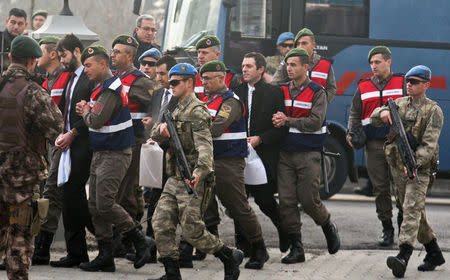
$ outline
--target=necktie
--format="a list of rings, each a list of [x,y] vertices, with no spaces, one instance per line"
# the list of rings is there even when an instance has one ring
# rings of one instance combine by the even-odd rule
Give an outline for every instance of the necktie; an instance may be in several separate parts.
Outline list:
[[[248,98],[247,103],[248,111],[247,115],[248,117],[247,121],[248,135],[250,135],[250,125],[251,113],[252,99],[253,93],[255,89],[254,87],[249,86],[248,89]]]
[[[68,110],[70,102],[71,91],[72,87],[74,81],[75,73],[72,72],[70,75],[70,79],[68,87],[66,91],[65,101],[64,114],[64,129],[66,129],[67,119]]]
[[[167,109],[169,101],[169,96],[170,92],[166,89],[164,92],[163,99],[159,115],[157,120],[159,123],[162,119],[164,113]]]

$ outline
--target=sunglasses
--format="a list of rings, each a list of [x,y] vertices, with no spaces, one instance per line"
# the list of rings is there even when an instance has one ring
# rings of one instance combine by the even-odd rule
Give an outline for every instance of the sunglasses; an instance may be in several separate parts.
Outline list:
[[[143,60],[139,63],[142,64],[144,66],[148,66],[152,67],[156,65],[156,62],[152,61],[145,61]]]
[[[181,81],[186,81],[186,79],[182,79],[180,80],[176,79],[173,79],[169,80],[169,85],[173,87],[175,87],[179,85]]]
[[[412,85],[416,85],[422,83],[426,83],[427,81],[418,80],[418,79],[409,78],[405,80],[407,81],[405,82],[412,84]]]
[[[286,47],[293,48],[294,44],[289,44],[283,43],[279,45],[283,47],[284,48],[288,48]]]

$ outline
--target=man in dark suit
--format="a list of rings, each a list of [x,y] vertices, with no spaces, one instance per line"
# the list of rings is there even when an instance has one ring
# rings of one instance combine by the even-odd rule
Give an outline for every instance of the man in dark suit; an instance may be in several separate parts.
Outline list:
[[[177,64],[176,59],[169,55],[163,55],[156,63],[156,71],[157,79],[161,87],[154,92],[150,103],[148,107],[147,116],[143,120],[144,125],[146,130],[151,129],[156,122],[162,118],[162,114],[166,109],[174,108],[177,103],[177,99],[172,97],[172,90],[170,89],[168,73],[173,66]],[[154,238],[154,234],[151,222],[152,222],[152,217],[159,199],[162,192],[162,188],[145,188],[144,192],[144,196],[146,199],[148,204],[147,213],[147,228],[146,235],[150,237]],[[165,161],[163,161],[163,186],[167,179],[167,175],[165,171]],[[153,250],[150,262],[156,262],[156,250]],[[161,148],[166,152],[167,147],[163,145]],[[132,256],[127,256],[128,259],[132,260]]]
[[[281,228],[279,205],[274,198],[274,195],[277,191],[277,167],[279,156],[279,145],[286,134],[285,130],[273,127],[271,115],[279,111],[285,111],[284,107],[283,94],[281,88],[268,84],[262,79],[266,64],[265,58],[262,54],[252,52],[245,55],[242,64],[242,68],[243,78],[245,82],[233,90],[244,103],[246,107],[245,115],[247,127],[247,140],[256,151],[258,155],[261,159],[265,168],[268,181],[265,185],[246,185],[246,189],[248,194],[254,197],[256,203],[264,214],[269,217],[277,229],[279,234],[279,239],[280,251],[286,252],[289,246],[287,236]],[[241,227],[235,221],[236,237],[236,247],[249,250],[250,244],[246,239]]]
[[[64,120],[64,133],[60,135],[55,142],[55,146],[59,148],[63,153],[60,160],[60,165],[64,158],[71,161],[71,171],[67,180],[61,179],[58,183],[62,189],[62,212],[67,252],[67,256],[62,258],[58,261],[53,261],[49,264],[54,267],[72,267],[77,266],[82,262],[89,262],[85,236],[85,227],[94,232],[88,207],[85,186],[89,176],[91,157],[92,156],[89,145],[89,139],[88,130],[82,118],[76,114],[75,105],[82,100],[90,102],[90,94],[93,90],[94,84],[90,81],[85,73],[80,59],[83,46],[80,40],[72,34],[66,34],[58,43],[56,47],[61,62],[71,74],[68,84],[65,89],[59,104],[59,108],[63,114]],[[64,152],[68,151],[69,147],[71,152],[64,157]]]

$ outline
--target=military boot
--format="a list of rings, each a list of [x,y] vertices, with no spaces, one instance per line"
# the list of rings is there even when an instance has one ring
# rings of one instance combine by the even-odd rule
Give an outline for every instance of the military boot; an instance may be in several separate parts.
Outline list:
[[[166,274],[159,278],[155,279],[147,279],[150,280],[182,280],[179,268],[179,261],[171,258],[161,258],[161,261],[164,265],[165,271]]]
[[[381,239],[378,244],[383,247],[391,246],[394,242],[394,229],[392,223],[393,222],[389,219],[390,220],[382,221],[383,230],[383,234]]]
[[[148,242],[149,237],[146,238],[142,231],[135,227],[131,230],[127,232],[124,233],[124,236],[130,240],[133,244],[135,248],[136,252],[136,254],[134,262],[134,267],[137,269],[145,265],[150,256],[150,251],[152,247],[156,246],[156,242],[152,239],[151,238],[151,242]]]
[[[283,230],[281,226],[277,226],[277,228],[279,239],[279,248],[281,252],[285,253],[290,247],[290,243],[288,234]]]
[[[323,226],[322,224],[322,229],[326,238],[327,242],[328,251],[330,254],[334,254],[339,251],[340,245],[340,238],[338,234],[338,230],[336,225],[330,221],[330,218]]]
[[[290,247],[290,251],[288,255],[284,257],[281,261],[286,264],[301,263],[305,261],[305,257],[303,245],[301,239],[301,234],[291,234],[290,236],[289,234]]]
[[[147,243],[150,247],[150,255],[149,259],[147,259],[146,263],[156,263],[157,261],[157,256],[156,258],[157,252],[157,247],[152,245],[156,243],[155,242],[153,238],[148,236],[145,236]],[[134,262],[136,259],[136,254],[133,248],[133,252],[127,253],[125,257],[128,260],[132,262]],[[133,246],[131,242],[129,246],[131,247]]]
[[[193,268],[192,256],[193,250],[193,246],[187,242],[185,241],[180,241],[179,248],[179,266],[182,268]]]
[[[53,241],[54,234],[46,231],[41,230],[38,235],[37,238],[39,239],[38,243],[35,248],[34,253],[32,257],[32,265],[49,265],[50,257],[50,248]]]
[[[242,262],[244,255],[242,251],[237,249],[232,249],[225,246],[223,246],[220,250],[215,253],[214,252],[214,256],[220,259],[224,265],[224,280],[237,280],[239,277],[240,273],[239,266]]]
[[[244,257],[250,257],[251,253],[251,245],[247,238],[246,237],[244,231],[240,225],[236,222],[234,223],[235,227],[235,244],[236,248],[240,250],[244,253]]]
[[[407,244],[402,244],[398,247],[400,247],[400,251],[398,255],[394,257],[395,256],[391,256],[387,258],[387,266],[391,269],[394,276],[398,278],[403,278],[406,270],[409,259],[413,251],[413,247]]]
[[[261,241],[254,242],[252,245],[250,258],[246,264],[245,263],[245,268],[250,269],[262,269],[264,265],[264,263],[268,261],[269,257],[264,241],[265,240],[259,240]]]
[[[0,270],[6,270],[6,264],[4,258],[3,260],[0,264]]]
[[[111,272],[115,272],[115,266],[113,254],[113,246],[111,241],[98,241],[98,248],[99,252],[97,257],[93,261],[89,262],[84,262],[78,265],[79,268],[85,271],[98,272],[96,271]]]
[[[426,244],[424,244],[427,253],[423,261],[423,264],[419,265],[418,268],[419,271],[433,271],[436,267],[441,265],[445,263],[445,259],[444,258],[441,250],[437,243],[436,237],[432,240]]]

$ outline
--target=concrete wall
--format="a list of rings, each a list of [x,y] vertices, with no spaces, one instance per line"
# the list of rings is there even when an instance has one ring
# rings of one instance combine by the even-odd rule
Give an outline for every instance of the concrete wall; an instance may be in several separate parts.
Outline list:
[[[70,8],[74,15],[81,16],[86,26],[91,30],[100,35],[100,41],[93,43],[103,45],[109,50],[114,37],[120,34],[131,34],[133,33],[137,16],[132,13],[134,0],[71,0],[69,3]],[[27,13],[30,22],[32,12],[41,9],[45,9],[51,14],[59,14],[63,7],[63,0],[0,0],[0,29],[5,30],[5,21],[8,16],[9,10],[14,7],[24,9]],[[158,30],[162,30],[167,0],[143,0],[143,12],[153,15],[157,19]],[[157,32],[157,38],[159,45],[161,41],[161,32]]]

